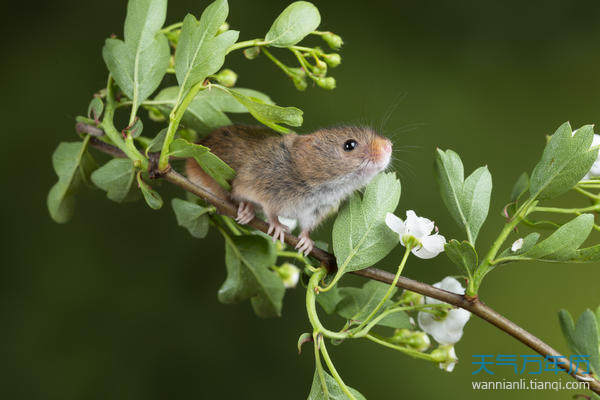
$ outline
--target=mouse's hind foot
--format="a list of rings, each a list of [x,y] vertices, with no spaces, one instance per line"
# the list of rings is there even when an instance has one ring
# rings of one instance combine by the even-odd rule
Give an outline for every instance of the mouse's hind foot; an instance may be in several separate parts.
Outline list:
[[[273,218],[268,218],[269,227],[267,233],[273,237],[273,242],[280,240],[283,245],[284,239],[285,233],[289,233],[289,228],[278,220],[277,215]]]
[[[253,204],[248,202],[243,202],[243,201],[239,203],[237,213],[236,222],[243,225],[247,224],[255,217],[255,213]]]
[[[302,231],[299,236],[300,239],[297,244],[295,248],[299,251],[298,252],[303,254],[306,256],[311,252],[314,246],[314,241],[310,238],[309,233],[311,232],[306,231]]]

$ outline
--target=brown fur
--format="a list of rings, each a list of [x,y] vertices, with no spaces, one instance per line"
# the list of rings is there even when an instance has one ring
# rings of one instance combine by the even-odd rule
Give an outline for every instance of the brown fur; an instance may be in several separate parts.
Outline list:
[[[279,216],[298,219],[303,231],[310,231],[342,200],[354,190],[363,186],[378,172],[385,167],[378,164],[376,172],[373,165],[379,159],[386,144],[392,145],[388,140],[376,134],[372,129],[350,126],[321,129],[309,135],[290,134],[282,136],[265,127],[235,125],[219,128],[200,141],[236,171],[236,177],[232,180],[232,200],[250,202],[262,208],[270,220]],[[228,195],[198,165],[194,160],[190,158],[186,165],[187,176],[193,181],[209,187],[219,195]],[[351,138],[359,143],[356,149],[350,152],[344,151],[344,143]]]

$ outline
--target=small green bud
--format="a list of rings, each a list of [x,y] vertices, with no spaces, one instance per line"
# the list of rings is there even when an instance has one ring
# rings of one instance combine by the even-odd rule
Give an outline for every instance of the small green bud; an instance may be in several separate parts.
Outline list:
[[[331,49],[338,50],[343,45],[343,41],[341,37],[331,32],[327,32],[322,35],[323,40],[328,44]]]
[[[260,47],[254,46],[256,47],[251,47],[244,50],[243,53],[246,58],[250,60],[252,60],[258,57],[260,53]]]
[[[329,66],[329,67],[334,68],[341,64],[341,56],[337,53],[332,53],[330,54],[326,54],[322,57],[324,57],[325,61]]]
[[[226,22],[224,22],[218,29],[216,35],[218,35],[228,30],[229,30],[230,25]]]
[[[279,267],[273,267],[280,277],[283,283],[286,288],[294,288],[297,284],[300,274],[300,269],[294,265],[289,263],[285,263]]]
[[[415,305],[422,304],[424,296],[418,293],[407,290],[404,290],[401,295],[399,299],[399,302],[403,304],[411,305]]]
[[[336,85],[336,80],[332,77],[316,77],[315,80],[318,86],[322,88],[327,90],[331,90],[335,89]]]
[[[236,73],[233,71],[229,69],[224,69],[215,75],[215,79],[221,84],[226,87],[232,87],[234,86],[236,82],[238,77]]]
[[[393,343],[405,345],[415,350],[422,352],[428,349],[431,343],[430,339],[426,333],[421,331],[412,331],[408,329],[397,329],[394,334],[394,336],[390,339]]]
[[[297,77],[296,76],[292,78],[293,80],[293,82],[297,90],[302,91],[306,90],[306,89],[308,85],[305,78]]]
[[[306,71],[302,68],[288,68],[288,70],[287,70],[291,77],[294,77],[305,78],[307,74],[306,75]]]
[[[325,75],[327,71],[327,64],[321,60],[319,59],[317,59],[315,63],[314,70],[314,71],[316,74]]]
[[[446,345],[440,345],[430,353],[435,362],[438,362],[440,368],[450,372],[454,369],[454,367],[458,360],[456,356],[455,350],[452,344]]]

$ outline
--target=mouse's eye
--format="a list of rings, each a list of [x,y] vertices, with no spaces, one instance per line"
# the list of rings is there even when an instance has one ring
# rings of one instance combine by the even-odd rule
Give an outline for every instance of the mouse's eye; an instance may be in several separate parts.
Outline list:
[[[351,151],[355,149],[358,145],[357,141],[353,140],[355,139],[349,139],[351,140],[347,140],[344,144],[344,150],[347,151]]]

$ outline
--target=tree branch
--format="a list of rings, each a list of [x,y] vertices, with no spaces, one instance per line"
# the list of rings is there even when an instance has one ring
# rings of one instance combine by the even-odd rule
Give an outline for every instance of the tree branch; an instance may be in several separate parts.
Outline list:
[[[556,364],[567,373],[579,381],[589,382],[590,389],[600,395],[600,382],[580,369],[570,372],[571,366],[570,361],[546,343],[489,307],[477,298],[469,299],[464,296],[442,290],[430,285],[403,277],[400,277],[396,285],[397,287],[419,293],[426,296],[437,299],[467,310],[510,335],[542,356],[561,357],[556,360]],[[187,178],[173,170],[170,169],[160,177],[205,200],[214,205],[221,214],[236,218],[237,208],[231,201],[219,197],[207,189],[191,182]],[[393,284],[394,274],[372,267],[350,273],[389,284]],[[309,255],[319,261],[331,272],[337,268],[334,255],[315,247]],[[92,136],[89,143],[93,147],[112,156],[121,158],[126,156],[121,150]],[[268,229],[268,223],[255,217],[248,225],[256,229],[266,233]],[[299,240],[296,236],[285,233],[285,242],[294,247]]]

